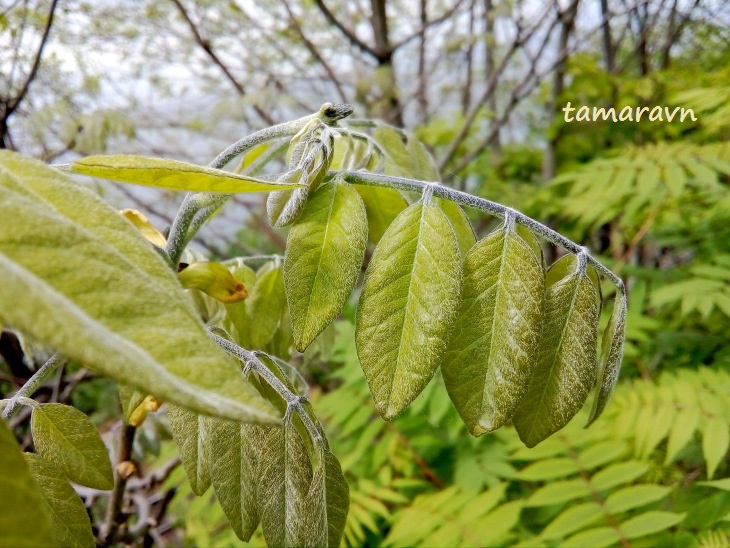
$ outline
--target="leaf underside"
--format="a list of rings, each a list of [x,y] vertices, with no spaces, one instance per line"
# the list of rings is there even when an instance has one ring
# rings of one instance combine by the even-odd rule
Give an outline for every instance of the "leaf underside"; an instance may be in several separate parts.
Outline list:
[[[241,540],[248,541],[259,525],[260,513],[257,498],[257,470],[260,463],[260,452],[270,427],[252,424],[239,423],[223,419],[210,419],[208,437],[210,446],[208,451],[211,482],[215,490],[216,496],[234,531]]]
[[[177,445],[181,460],[193,493],[200,496],[206,492],[211,483],[210,473],[207,453],[209,446],[209,438],[208,440],[210,418],[181,407],[173,405],[167,405],[167,415],[174,438]]]
[[[276,427],[270,429],[262,450],[258,477],[259,481],[257,492],[261,515],[262,530],[269,546],[338,546],[343,532],[349,503],[349,490],[336,458],[323,447],[316,447],[317,461],[313,470],[306,447],[296,429],[288,424],[285,428]]]
[[[582,407],[595,380],[597,329],[601,303],[597,276],[592,267],[579,268],[577,255],[567,255],[555,263],[549,270],[546,276],[545,311],[535,364],[528,389],[513,418],[514,425],[522,441],[529,447],[533,447],[567,424]]]
[[[388,421],[401,412],[425,387],[433,375],[444,353],[449,335],[458,311],[461,279],[461,260],[457,240],[447,218],[439,208],[431,203],[417,202],[402,212],[389,228],[374,253],[366,274],[358,307],[356,325],[356,346],[358,355],[378,411]]]
[[[593,423],[602,413],[615,386],[619,376],[624,346],[627,311],[627,302],[625,293],[619,292],[616,297],[611,317],[603,335],[600,363],[599,362],[596,392],[592,409],[586,427]]]
[[[541,328],[544,285],[544,272],[539,245],[532,234],[522,227],[508,228],[503,225],[471,249],[464,262],[464,277],[460,310],[442,367],[444,379],[450,397],[471,433],[478,436],[498,428],[510,419],[527,389],[536,353]]]

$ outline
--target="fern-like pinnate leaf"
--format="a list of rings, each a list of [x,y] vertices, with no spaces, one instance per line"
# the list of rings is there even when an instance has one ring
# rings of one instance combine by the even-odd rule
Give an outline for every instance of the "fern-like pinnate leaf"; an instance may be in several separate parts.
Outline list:
[[[498,428],[511,418],[517,406],[526,392],[534,362],[541,328],[544,287],[544,271],[539,244],[531,233],[510,220],[471,249],[463,263],[464,277],[460,310],[442,367],[445,384],[457,410],[472,434],[478,436]]]
[[[366,274],[357,313],[355,338],[358,355],[378,411],[387,421],[401,412],[428,384],[443,356],[459,307],[461,279],[461,260],[456,237],[444,213],[427,198],[406,208],[392,224],[375,250]]]
[[[567,255],[554,264],[547,272],[544,317],[539,343],[539,351],[531,378],[529,387],[512,420],[520,437],[528,447],[533,447],[567,424],[582,407],[595,380],[596,360],[597,330],[601,301],[597,275],[592,267],[586,265],[584,255]]]
[[[351,185],[335,180],[320,187],[309,200],[288,236],[284,273],[285,288],[293,326],[295,344],[298,350],[304,351],[309,345],[339,314],[357,282],[367,242],[367,220],[365,207],[360,197]]]

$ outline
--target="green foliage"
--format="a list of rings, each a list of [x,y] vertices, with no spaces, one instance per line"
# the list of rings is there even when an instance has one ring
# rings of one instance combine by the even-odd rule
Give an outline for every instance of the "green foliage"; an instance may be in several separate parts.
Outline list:
[[[295,344],[298,350],[304,351],[309,345],[339,314],[357,282],[367,242],[367,219],[364,204],[355,190],[347,183],[333,181],[322,186],[311,197],[289,234],[286,259],[284,265],[284,278],[287,297],[292,319]]]
[[[91,524],[85,508],[81,500],[66,478],[62,470],[50,462],[39,456],[29,453],[24,453],[32,475],[37,484],[46,504],[51,520],[54,541],[56,546],[91,547],[96,546],[91,531]]]
[[[0,546],[11,548],[16,547],[50,546],[54,544],[53,528],[51,524],[51,515],[38,486],[35,481],[12,433],[4,421],[0,421],[0,465],[4,473],[0,476],[0,486],[4,495],[0,498],[0,529],[3,533],[0,537]]]
[[[145,390],[150,389],[159,397],[214,414],[248,420],[275,420],[269,404],[258,397],[248,384],[237,378],[236,369],[205,335],[203,326],[170,269],[129,224],[91,193],[82,189],[51,168],[9,152],[4,152],[0,157],[0,268],[6,283],[0,284],[0,319],[89,367]],[[165,325],[164,336],[152,337],[156,325]]]
[[[527,447],[534,447],[568,424],[595,387],[594,420],[605,407],[620,368],[626,309],[623,283],[575,243],[515,210],[439,186],[436,165],[424,146],[407,133],[376,123],[371,135],[337,123],[350,107],[324,105],[316,115],[261,131],[224,151],[212,165],[226,164],[236,154],[253,155],[239,169],[245,174],[276,157],[260,149],[262,141],[289,139],[287,171],[270,178],[299,188],[271,193],[266,207],[273,227],[290,226],[285,257],[238,258],[215,264],[183,248],[200,226],[227,198],[211,191],[235,191],[226,173],[161,161],[91,158],[95,174],[127,181],[138,171],[140,182],[203,190],[188,197],[167,239],[141,215],[125,212],[131,224],[79,191],[61,174],[10,155],[7,164],[16,170],[35,169],[51,197],[34,210],[5,206],[22,213],[24,231],[55,247],[6,245],[13,257],[50,287],[36,308],[54,304],[62,310],[61,335],[41,329],[7,306],[12,290],[0,304],[3,319],[71,356],[121,380],[127,431],[141,430],[148,414],[166,399],[168,420],[193,494],[206,497],[210,486],[237,539],[252,540],[259,526],[268,545],[282,546],[354,544],[379,541],[386,545],[473,543],[501,544],[528,539],[574,542],[581,533],[606,543],[611,535],[647,536],[675,524],[665,512],[635,516],[620,492],[610,504],[627,532],[603,531],[588,495],[628,484],[647,472],[645,460],[662,440],[652,438],[636,457],[625,460],[627,448],[615,440],[572,435],[568,447],[549,445],[543,461],[530,463],[510,421]],[[96,446],[69,446],[70,419],[50,420],[55,437],[43,425],[45,405],[34,410],[33,431],[37,452],[58,464],[73,481],[101,487],[68,471],[97,469],[98,433],[84,423]],[[299,371],[284,361],[292,357],[303,364],[301,370],[329,385],[332,370],[320,361],[360,363],[365,375],[347,365],[334,375],[345,382],[316,403],[336,433],[333,448],[306,397],[308,388]],[[357,357],[342,347],[330,357],[332,324],[348,305],[362,265],[368,235],[375,245],[360,292],[355,328],[343,340],[354,340]],[[602,360],[597,362],[598,327],[602,303],[599,272],[617,285],[617,300],[604,337]],[[719,471],[725,443],[718,417],[710,420],[703,448],[710,478]],[[504,218],[504,223],[480,243],[460,203]],[[539,236],[569,251],[546,271]],[[475,436],[506,426],[507,430],[487,438],[484,453],[464,435],[458,416]],[[560,500],[540,489],[555,481],[572,482]],[[6,193],[18,203],[27,191],[9,175]],[[581,519],[562,514],[566,503],[577,500]],[[428,424],[459,425],[431,437]],[[83,289],[69,272],[82,268],[87,272]],[[643,493],[647,507],[667,494]],[[244,192],[261,182],[242,174]],[[230,360],[210,350],[215,343],[234,357]],[[72,211],[87,200],[94,213]],[[408,205],[403,190],[421,194]],[[80,197],[70,206],[60,193]],[[374,185],[358,193],[351,183]],[[451,465],[441,466],[443,454],[451,454]],[[135,231],[157,244],[157,253]],[[11,287],[16,290],[25,278],[16,276]],[[102,281],[115,279],[113,292]],[[201,318],[212,333],[205,338]],[[50,265],[63,264],[60,276]],[[168,375],[152,375],[150,366]]]
[[[97,489],[107,490],[112,488],[114,483],[111,464],[104,444],[96,429],[86,415],[72,407],[60,404],[44,404],[32,409],[31,428],[36,449],[40,456],[59,468],[68,479],[76,483]]]
[[[534,236],[521,227],[506,223],[474,246],[464,259],[464,278],[460,310],[442,367],[446,388],[467,427],[473,435],[481,435],[500,427],[511,418],[524,395],[534,369],[533,362],[540,335],[544,288],[544,270],[541,250]]]
[[[671,214],[671,210],[664,211],[671,204],[689,200],[699,202],[723,195],[727,190],[720,182],[730,176],[730,147],[725,143],[698,145],[686,143],[662,143],[643,147],[625,148],[613,157],[595,159],[580,169],[562,174],[551,183],[558,187],[550,193],[565,192],[564,198],[551,204],[555,211],[559,208],[562,215],[577,222],[582,229],[595,228],[607,222],[618,219],[623,226],[631,226],[644,220],[648,214]]]
[[[727,530],[725,518],[730,510],[727,480],[696,481],[710,476],[713,454],[703,452],[704,430],[710,421],[722,416],[726,432],[730,427],[729,372],[708,368],[664,373],[654,382],[637,381],[620,385],[602,419],[589,430],[581,428],[589,412],[587,407],[560,432],[533,449],[525,449],[512,427],[470,442],[450,411],[439,412],[439,387],[436,383],[388,428],[381,427],[371,404],[366,409],[367,388],[358,375],[355,353],[343,345],[337,350],[347,364],[337,374],[344,384],[314,402],[337,443],[332,448],[342,455],[343,468],[350,479],[352,501],[363,499],[383,505],[374,527],[351,511],[345,535],[349,545],[360,545],[365,541],[400,546],[469,545],[512,546],[615,545],[621,537],[650,546],[681,546],[708,530]],[[447,450],[454,468],[441,471],[445,487],[435,487],[424,470],[435,470]],[[672,437],[686,430],[685,416],[701,416],[680,446]],[[415,491],[421,495],[406,501],[397,497],[378,498],[376,489],[400,492],[410,498]],[[663,409],[672,410],[668,429],[661,426]],[[727,461],[714,474],[727,475]],[[684,479],[683,469],[690,471],[694,481]],[[338,323],[344,336],[351,328]],[[375,450],[368,447],[374,438],[378,441]]]
[[[519,406],[513,419],[516,429],[527,446],[532,447],[563,427],[582,407],[595,380],[597,331],[601,304],[599,282],[594,270],[578,257],[569,255],[556,262],[547,272],[545,282],[545,320],[541,327],[538,353],[527,391]]]
[[[211,456],[208,462],[211,479],[217,498],[237,536],[242,539],[248,541],[258,526],[261,516],[256,490],[258,481],[257,473],[261,464],[262,449],[268,433],[266,428],[259,425],[238,423],[221,419],[213,419],[208,422],[206,437],[210,446],[208,450]]]
[[[433,375],[444,353],[450,331],[456,318],[459,302],[461,271],[458,243],[446,216],[427,198],[403,211],[388,229],[376,249],[366,272],[357,317],[356,342],[361,363],[380,413],[386,420],[395,417],[421,392]]]
[[[703,319],[707,320],[715,309],[719,310],[726,316],[730,318],[730,286],[727,282],[730,278],[730,254],[715,255],[709,263],[700,263],[689,267],[686,280],[667,284],[654,291],[651,296],[651,305],[660,306],[679,303],[682,316],[696,312],[700,313]]]
[[[149,158],[129,155],[112,155],[108,156],[88,156],[71,164],[70,169],[75,173],[142,185],[188,191],[241,193],[246,192],[259,192],[279,190],[283,188],[297,188],[301,184],[294,182],[268,182],[239,174],[168,159]]]

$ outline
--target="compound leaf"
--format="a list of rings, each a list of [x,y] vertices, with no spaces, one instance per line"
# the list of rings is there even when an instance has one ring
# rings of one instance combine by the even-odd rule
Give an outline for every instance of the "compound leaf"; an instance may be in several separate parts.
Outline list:
[[[0,420],[0,481],[0,532],[0,548],[18,548],[56,545],[51,522],[52,518],[37,484],[34,480],[17,442],[4,420]]]
[[[240,174],[169,159],[153,158],[131,155],[97,155],[84,158],[74,162],[70,167],[73,172],[84,175],[148,186],[178,190],[202,192],[241,193],[274,191],[300,187],[299,183],[271,182],[260,180]]]
[[[529,448],[534,446],[567,424],[582,407],[595,380],[597,329],[601,303],[598,279],[592,267],[586,266],[578,256],[566,255],[552,266],[546,276],[546,287],[544,317],[538,354],[527,392],[512,420],[521,439]]]
[[[85,507],[80,498],[59,468],[37,455],[29,453],[24,453],[32,475],[35,480],[46,503],[50,515],[55,545],[66,547],[95,547],[95,542],[92,532],[90,520]]]
[[[68,478],[75,483],[96,489],[107,490],[112,488],[114,484],[112,469],[107,450],[95,426],[85,414],[71,406],[55,403],[47,403],[34,408],[31,418],[31,428],[36,452],[42,457],[59,467]]]
[[[374,253],[366,274],[356,316],[356,349],[378,411],[388,421],[401,412],[427,385],[443,356],[451,329],[458,313],[461,279],[461,261],[456,238],[444,213],[429,201],[422,200],[403,211],[389,228]]]
[[[298,350],[304,351],[315,338],[335,319],[342,309],[357,281],[367,243],[367,220],[365,207],[357,192],[347,183],[333,181],[320,187],[310,199],[288,236],[284,273],[286,296],[292,320],[295,344]]]
[[[478,436],[498,428],[510,419],[527,388],[540,334],[544,286],[544,272],[538,244],[533,235],[523,227],[518,234],[511,222],[505,224],[474,246],[465,258],[461,306],[442,368],[446,388],[461,417],[473,435]]]
[[[0,153],[0,270],[3,282],[0,286],[0,320],[86,366],[167,400],[208,413],[241,420],[277,421],[273,410],[240,376],[238,369],[207,336],[204,327],[173,273],[136,229],[92,193],[81,188],[65,176],[37,162],[9,152]]]

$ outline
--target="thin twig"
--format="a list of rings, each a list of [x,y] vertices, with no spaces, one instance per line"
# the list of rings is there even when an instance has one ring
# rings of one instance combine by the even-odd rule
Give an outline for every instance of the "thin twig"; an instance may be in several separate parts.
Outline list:
[[[372,48],[357,37],[353,31],[348,28],[340,21],[335,17],[325,4],[323,0],[315,0],[315,3],[327,20],[339,30],[348,40],[351,44],[359,49],[363,52],[379,60],[381,54],[382,53]]]
[[[220,59],[214,51],[209,40],[204,39],[200,33],[197,27],[190,17],[187,11],[179,0],[171,0],[175,5],[191,30],[195,41],[213,62],[217,66],[218,66],[237,91],[239,95],[246,96],[247,94],[240,82],[236,79],[225,64]],[[267,124],[272,125],[275,123],[270,114],[259,106],[254,104],[253,107],[256,112]]]
[[[121,512],[125,493],[128,477],[123,471],[117,468],[114,473],[115,484],[108,502],[104,529],[100,540],[102,546],[109,546],[113,544],[120,526],[126,521],[126,516]],[[136,427],[130,425],[122,424],[120,431],[120,443],[117,458],[117,466],[122,463],[131,460],[134,439],[136,432]]]

